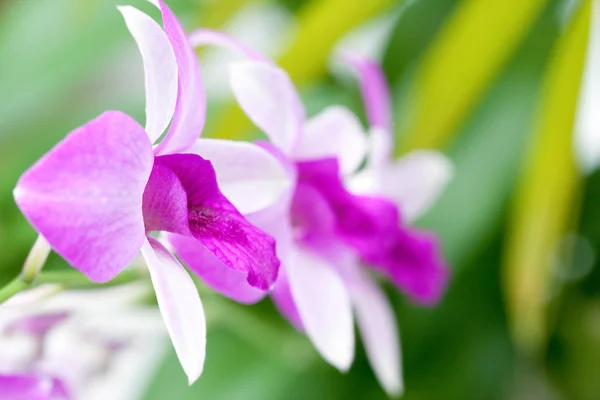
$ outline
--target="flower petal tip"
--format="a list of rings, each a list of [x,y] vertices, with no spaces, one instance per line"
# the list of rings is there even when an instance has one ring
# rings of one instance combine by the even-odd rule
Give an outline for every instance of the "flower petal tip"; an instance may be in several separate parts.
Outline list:
[[[344,351],[337,352],[336,354],[330,353],[327,356],[324,352],[322,355],[328,363],[335,367],[336,369],[342,373],[348,373],[353,363],[355,354],[354,349],[354,342],[352,342],[352,346],[348,346]]]
[[[405,389],[403,383],[399,378],[398,381],[393,383],[386,387],[384,387],[384,389],[388,396],[392,398],[397,399],[403,396],[405,391]]]
[[[230,82],[235,98],[248,117],[267,135],[272,143],[286,154],[290,154],[296,145],[304,122],[305,112],[298,94],[287,73],[279,67],[260,61],[243,61],[230,65],[229,70]]]
[[[412,301],[424,307],[436,307],[442,300],[447,291],[448,286],[450,281],[451,273],[449,269],[444,267],[443,269],[439,269],[429,281],[425,290],[411,294],[408,294]]]
[[[192,386],[199,378],[202,374],[203,370],[203,366],[202,364],[198,370],[193,372],[187,371],[186,370],[186,374],[188,379],[188,386]]]

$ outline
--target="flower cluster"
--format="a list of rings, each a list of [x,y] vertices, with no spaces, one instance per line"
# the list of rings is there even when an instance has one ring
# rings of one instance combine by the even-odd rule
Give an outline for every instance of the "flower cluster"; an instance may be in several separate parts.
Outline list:
[[[147,286],[135,283],[112,288],[64,291],[58,285],[45,285],[18,294],[0,306],[0,347],[2,354],[0,365],[0,393],[3,399],[17,400],[50,399],[56,400],[73,399],[130,399],[141,395],[148,377],[159,360],[164,348],[163,344],[164,329],[157,311],[152,307],[139,304],[142,297],[147,294]]]
[[[353,314],[357,321],[370,362],[383,387],[392,395],[402,392],[399,337],[392,308],[374,278],[379,276],[389,280],[417,304],[433,305],[442,297],[449,276],[435,236],[407,225],[431,205],[452,176],[452,165],[441,154],[421,150],[394,161],[390,96],[381,71],[375,62],[349,53],[341,58],[358,76],[370,127],[365,131],[356,115],[342,106],[332,106],[309,119],[290,77],[271,61],[233,39],[215,31],[199,30],[188,36],[164,0],[149,0],[161,11],[163,27],[134,7],[119,7],[144,61],[146,96],[146,123],[144,128],[124,113],[110,110],[72,132],[20,177],[14,192],[16,203],[32,225],[58,255],[94,282],[108,282],[117,275],[141,252],[152,282],[162,317],[182,366],[192,384],[201,374],[204,362],[206,335],[205,317],[198,292],[184,265],[200,280],[218,292],[239,302],[250,304],[270,295],[281,313],[298,329],[305,332],[324,359],[341,370],[349,369],[355,348]],[[246,59],[229,66],[231,89],[241,108],[269,140],[253,143],[200,138],[207,112],[201,72],[193,47],[201,45],[225,46],[241,53]],[[24,375],[0,383],[17,387],[39,384]]]

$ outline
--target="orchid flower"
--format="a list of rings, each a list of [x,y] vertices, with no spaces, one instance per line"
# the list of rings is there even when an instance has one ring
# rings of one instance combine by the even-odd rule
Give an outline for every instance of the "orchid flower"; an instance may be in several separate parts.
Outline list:
[[[360,255],[351,245],[359,245],[361,238],[380,249],[386,237],[396,229],[397,217],[396,206],[381,199],[361,198],[353,195],[344,188],[342,173],[350,173],[358,168],[365,155],[367,142],[359,122],[354,115],[344,108],[332,106],[307,122],[299,98],[287,75],[276,67],[263,63],[249,61],[231,68],[231,80],[237,100],[248,115],[267,135],[272,143],[264,145],[279,157],[295,179],[295,187],[277,208],[248,216],[251,220],[278,239],[278,254],[283,266],[272,296],[275,304],[293,325],[306,333],[324,359],[342,371],[348,370],[353,360],[355,343],[353,322],[355,313],[370,356],[377,357],[397,357],[397,341],[385,337],[394,326],[391,309],[377,287],[359,267]],[[374,363],[376,372],[390,393],[401,392],[399,362],[380,368],[381,361],[375,357]],[[268,118],[269,113],[264,104],[279,105],[281,119]],[[272,99],[253,103],[249,100],[258,95],[257,90]],[[389,346],[385,355],[379,349],[383,340]],[[391,229],[383,230],[379,227],[381,219]],[[375,215],[379,208],[391,215]],[[280,89],[268,91],[268,87]]]
[[[124,400],[139,398],[146,386],[148,377],[157,364],[163,352],[164,326],[156,309],[135,304],[147,293],[147,286],[135,283],[111,288],[63,292],[58,285],[45,285],[19,293],[0,306],[0,349],[3,355],[0,367],[0,397],[9,400],[72,400],[76,399],[97,400],[105,399]]]
[[[271,141],[260,144],[277,156],[295,184],[281,199],[279,203],[265,210],[248,214],[247,218],[275,237],[278,243],[277,253],[282,262],[282,268],[272,296],[279,309],[297,328],[304,330],[322,356],[339,370],[348,370],[354,355],[353,310],[364,340],[369,359],[381,384],[391,395],[402,392],[399,339],[392,309],[384,294],[368,274],[367,264],[387,276],[415,301],[430,304],[439,300],[447,279],[447,272],[433,236],[402,226],[398,206],[386,195],[371,196],[357,195],[345,189],[344,183],[360,175],[359,168],[367,154],[368,140],[357,118],[347,109],[334,105],[307,121],[299,96],[286,73],[251,50],[227,36],[202,29],[191,35],[191,42],[196,45],[215,44],[235,49],[251,59],[230,65],[230,80],[235,97],[244,111]],[[388,107],[386,98],[377,98],[380,107]],[[185,244],[174,243],[180,255]],[[186,263],[195,263],[190,251]]]
[[[75,130],[22,175],[14,191],[17,204],[28,220],[53,249],[73,266],[95,282],[108,282],[128,265],[140,251],[147,264],[160,309],[177,354],[191,385],[201,373],[204,361],[206,328],[202,304],[192,279],[155,233],[166,232],[189,239],[237,275],[243,275],[249,285],[263,291],[268,290],[276,279],[279,267],[274,239],[249,223],[241,214],[260,210],[272,204],[290,184],[286,174],[274,156],[256,145],[198,138],[204,125],[206,106],[198,61],[181,25],[163,0],[151,0],[161,11],[164,30],[151,18],[133,7],[118,7],[139,48],[144,62],[146,95],[146,129],[128,116],[118,111],[109,111]],[[218,186],[212,162],[220,167],[219,175],[223,178]],[[163,140],[153,146],[167,128]],[[234,200],[239,210],[228,199]]]
[[[391,395],[402,392],[399,339],[392,309],[383,293],[367,273],[366,262],[387,276],[417,302],[431,304],[439,299],[446,283],[447,273],[434,237],[402,226],[397,204],[385,195],[372,196],[356,195],[345,189],[344,182],[355,178],[364,180],[357,171],[367,154],[368,140],[357,118],[346,108],[333,106],[307,121],[299,96],[286,73],[251,49],[222,34],[206,30],[200,30],[192,34],[190,40],[195,45],[213,44],[234,49],[251,59],[230,65],[230,79],[234,95],[244,111],[271,141],[260,144],[273,153],[285,167],[294,184],[278,203],[264,210],[247,214],[248,219],[275,237],[278,244],[277,253],[282,262],[282,269],[272,295],[276,305],[292,324],[306,333],[325,360],[341,370],[348,370],[354,356],[353,310],[364,340],[369,359],[381,384]],[[197,265],[207,262],[186,243],[179,241],[173,244],[188,265]],[[388,107],[387,99],[376,97],[381,102],[372,107]],[[424,196],[419,193],[410,193],[414,196]]]

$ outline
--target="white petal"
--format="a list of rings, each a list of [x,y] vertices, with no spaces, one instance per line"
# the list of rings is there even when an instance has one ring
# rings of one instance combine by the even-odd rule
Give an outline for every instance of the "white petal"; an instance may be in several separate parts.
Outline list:
[[[368,157],[365,167],[357,173],[346,177],[346,183],[349,189],[356,194],[367,195],[381,195],[385,192],[383,186],[388,182],[384,182],[386,172],[390,167],[393,157],[393,139],[389,132],[384,129],[377,127],[373,127],[369,130],[368,141]]]
[[[357,117],[347,108],[340,106],[331,106],[308,121],[293,155],[299,160],[308,160],[329,157],[335,157],[339,159],[341,169],[343,174],[349,174],[355,171],[359,167],[366,155],[367,149],[367,138]]]
[[[353,283],[351,294],[356,313],[357,321],[368,359],[382,387],[392,396],[399,396],[403,391],[403,386],[401,366],[401,355],[400,338],[393,310],[386,296],[371,278],[364,274],[360,274],[360,280]]]
[[[152,142],[156,141],[167,127],[174,113],[177,95],[177,65],[174,53],[169,41],[161,27],[151,18],[134,7],[127,6],[118,7],[124,18],[127,26],[137,44],[144,63],[146,98],[146,130]]]
[[[241,213],[245,214],[262,210],[276,203],[291,186],[292,178],[275,156],[259,146],[250,143],[216,139],[199,139],[187,152],[197,154],[211,162],[215,170],[219,187],[223,193]]]
[[[381,185],[383,195],[387,196],[399,206],[403,217],[408,222],[412,221],[431,207],[453,177],[454,171],[452,163],[441,153],[423,150],[413,152],[395,161],[383,173]]]
[[[593,4],[592,19],[588,42],[588,46],[585,71],[582,83],[579,101],[579,107],[576,121],[575,134],[575,149],[579,162],[585,171],[589,173],[595,170],[600,164],[600,116],[598,113],[600,106],[600,4],[596,0]]]
[[[333,267],[309,252],[296,247],[290,254],[285,265],[291,292],[303,324],[310,339],[316,348],[326,361],[342,371],[348,371],[354,357],[354,345],[355,341],[350,297],[341,279]]]
[[[120,349],[119,353],[112,358],[110,367],[104,373],[100,379],[85,382],[83,393],[79,398],[87,400],[127,400],[143,398],[151,380],[155,376],[168,349],[168,343],[162,338],[149,335],[144,335],[140,333],[133,340],[131,345]]]
[[[367,165],[379,172],[386,167],[390,163],[393,158],[394,149],[393,138],[389,131],[376,127],[374,127],[369,130],[369,141],[368,160]]]
[[[260,61],[269,62],[269,60],[258,53],[252,48],[243,43],[232,36],[225,34],[221,32],[208,29],[200,29],[193,32],[189,35],[189,40],[192,46],[196,47],[201,46],[206,46],[210,45],[225,48],[235,52],[238,52],[247,57],[253,59]]]
[[[346,187],[354,194],[363,195],[367,195],[378,194],[380,191],[380,186],[378,181],[375,176],[373,169],[367,166],[363,169],[357,173],[350,176],[346,177],[345,182]]]
[[[286,154],[290,154],[296,144],[300,134],[304,118],[304,112],[301,102],[294,86],[285,72],[279,68],[260,61],[242,61],[230,65],[230,79],[234,95],[241,107],[248,116],[269,138],[271,142]]]
[[[190,276],[174,257],[156,240],[149,238],[142,247],[142,253],[146,261],[156,293],[158,304],[177,355],[182,366],[191,385],[202,373],[205,356],[206,338],[206,324],[204,312],[198,292]]]

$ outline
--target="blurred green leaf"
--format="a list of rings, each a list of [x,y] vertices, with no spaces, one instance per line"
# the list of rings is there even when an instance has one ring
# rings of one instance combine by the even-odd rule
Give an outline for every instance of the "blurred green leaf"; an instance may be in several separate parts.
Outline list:
[[[572,218],[580,182],[573,152],[573,133],[576,108],[585,56],[590,17],[591,1],[586,1],[577,13],[557,44],[546,76],[538,123],[535,129],[535,135],[531,145],[531,151],[521,179],[511,216],[506,247],[504,271],[504,287],[514,339],[524,352],[537,354],[547,342],[547,308],[550,285],[553,279],[550,267],[550,259],[558,241],[568,228],[569,222]]]
[[[73,87],[101,67],[118,41],[126,37],[127,32],[124,26],[120,29],[114,29],[113,23],[121,18],[114,6],[118,1],[102,2],[91,15],[74,11],[69,0],[12,2],[1,16],[0,23],[0,57],[3,61],[0,77],[0,88],[11,101],[5,101],[0,109],[0,139],[7,135],[15,134],[27,124],[32,122],[32,115],[44,117],[49,115],[64,103]],[[51,29],[48,29],[48,21],[52,21]]]
[[[473,268],[466,269],[454,279],[450,288],[440,305],[432,309],[425,309],[407,303],[400,293],[390,293],[399,308],[398,321],[402,334],[405,370],[406,393],[402,399],[407,400],[468,399],[481,400],[512,399],[508,393],[514,373],[515,359],[508,336],[508,331],[503,314],[503,305],[497,275],[499,268],[500,242],[500,231],[495,236],[483,254],[479,254]]]
[[[153,380],[144,399],[151,400],[175,399],[179,400],[206,399],[216,400],[245,399],[277,400],[285,397],[284,389],[291,375],[283,365],[263,357],[261,353],[251,348],[242,340],[226,329],[210,329],[207,339],[207,353],[205,371],[197,383],[191,387],[187,387],[187,380],[174,352],[170,351],[168,356],[157,375]]]
[[[459,0],[419,0],[408,3],[398,19],[390,36],[389,42],[383,58],[382,64],[385,74],[390,82],[394,82],[405,74],[407,70],[423,54],[450,13],[457,4]]]
[[[398,132],[406,132],[407,140],[402,146],[403,150],[418,148],[434,148],[444,146],[472,111],[473,106],[498,74],[517,48],[549,0],[505,0],[500,2],[492,1],[469,0],[460,3],[425,55],[412,92],[411,103],[412,109],[404,125]]]
[[[553,9],[548,9],[489,92],[448,150],[448,154],[455,163],[456,175],[449,187],[430,212],[418,222],[419,226],[434,230],[441,237],[447,257],[455,270],[466,266],[471,259],[487,245],[499,226],[518,173],[534,112],[544,69],[558,31],[558,26]]]
[[[280,66],[288,72],[293,81],[297,83],[304,83],[316,79],[326,72],[327,62],[334,46],[341,37],[355,27],[381,12],[394,3],[402,3],[394,0],[372,0],[365,2],[351,2],[344,0],[313,0],[298,14],[298,32],[292,45],[279,59]]]
[[[197,19],[199,23],[198,27],[202,26],[204,28],[218,29],[224,26],[231,18],[241,8],[247,4],[253,2],[253,0],[222,0],[214,1],[207,2],[203,7],[197,9],[199,16]]]

